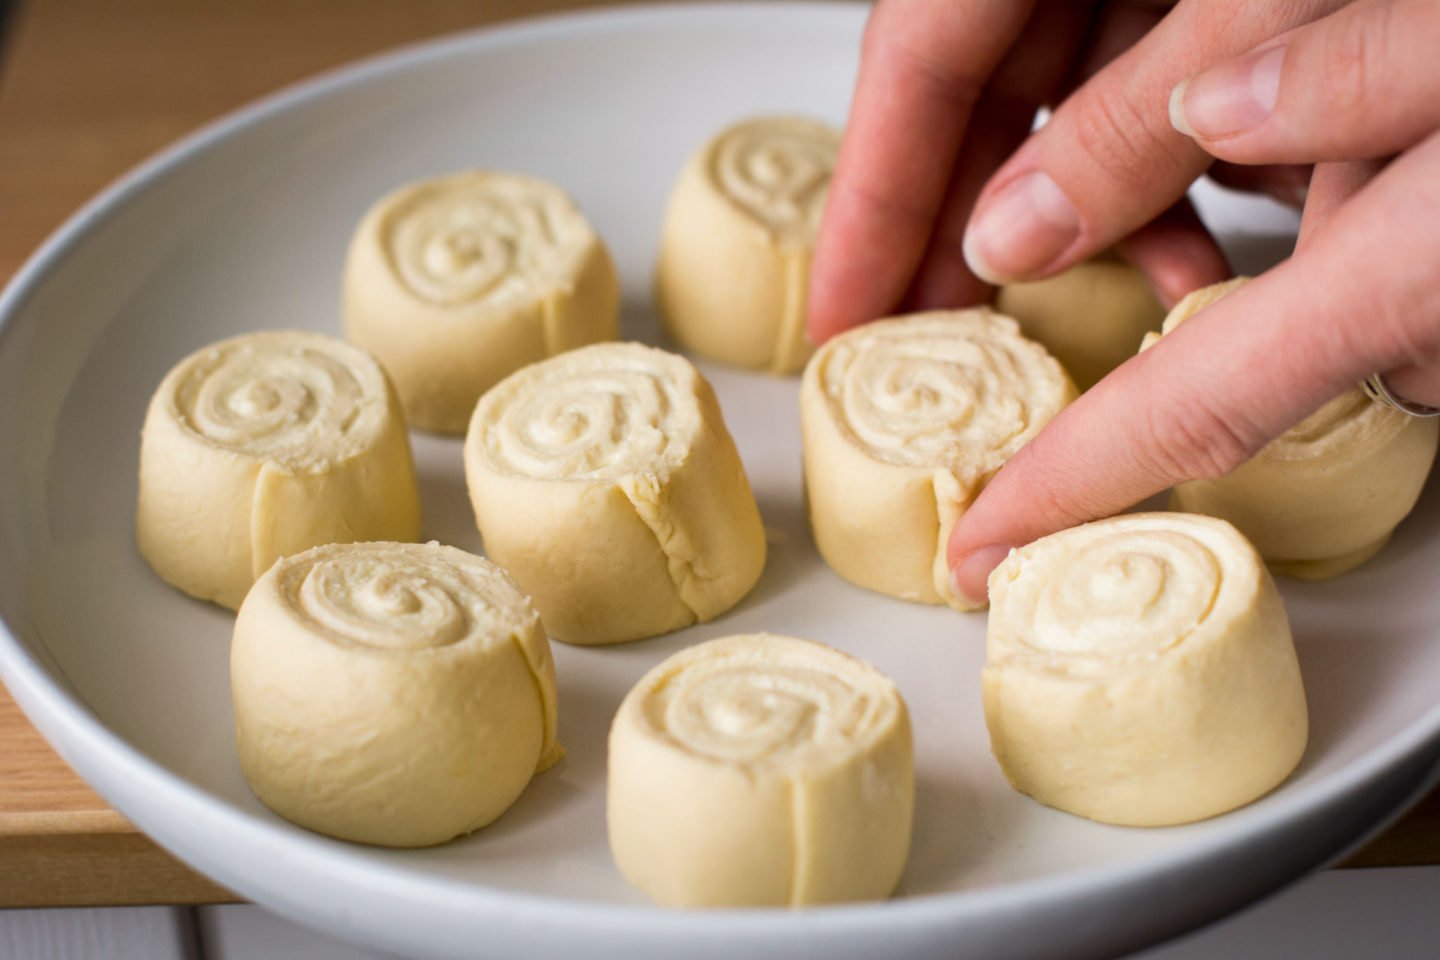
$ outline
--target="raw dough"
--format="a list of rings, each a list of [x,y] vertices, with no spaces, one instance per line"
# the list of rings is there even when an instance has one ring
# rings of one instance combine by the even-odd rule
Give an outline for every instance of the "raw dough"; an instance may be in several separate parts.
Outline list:
[[[1050,279],[1004,286],[997,292],[997,311],[1018,319],[1023,335],[1042,344],[1063,365],[1081,391],[1087,390],[1112,370],[1134,355],[1145,333],[1158,330],[1166,313],[1141,271],[1115,258],[1098,258],[1080,264]]]
[[[1440,420],[1414,418],[1373,401],[1358,386],[1334,399],[1261,450],[1251,460],[1224,477],[1182,483],[1172,491],[1171,509],[1220,517],[1233,523],[1249,538],[1275,572],[1306,580],[1326,579],[1347,572],[1380,553],[1396,527],[1414,507],[1430,471],[1440,439]],[[1247,281],[1244,277],[1194,292],[1178,303],[1164,323],[1166,333]],[[1154,333],[1146,338],[1147,348],[1160,339]]]
[[[1107,823],[1138,826],[1178,824],[1211,817],[1253,801],[1283,781],[1301,760],[1309,728],[1304,691],[1285,611],[1272,579],[1252,546],[1228,522],[1191,515],[1157,513],[1125,516],[1073,528],[1012,552],[991,576],[987,662],[982,674],[985,714],[994,753],[1012,786],[1047,805]]]
[[[535,601],[553,637],[578,644],[614,643],[654,635],[715,618],[739,601],[759,579],[766,553],[764,530],[744,469],[711,387],[689,362],[678,356],[634,343],[589,346],[522,370],[489,391],[477,406],[465,447],[466,477],[487,554],[505,567]]]
[[[355,346],[319,334],[281,331],[251,334],[223,341],[191,354],[170,371],[151,400],[142,435],[136,530],[139,550],[164,580],[194,596],[236,609],[254,580],[279,558],[320,544],[373,539],[414,540],[420,535],[420,502],[407,434],[396,396],[376,360]]]
[[[898,881],[908,855],[915,789],[911,730],[906,707],[894,684],[871,666],[823,645],[786,637],[762,634],[721,638],[681,651],[651,670],[625,697],[610,732],[607,816],[612,854],[625,877],[660,904],[679,907],[794,906],[888,897]]]
[[[523,365],[590,343],[618,336],[618,282],[607,249],[572,202],[557,186],[513,174],[472,171],[408,185],[385,197],[366,214],[352,241],[344,278],[344,307],[347,335],[378,357],[396,384],[411,426],[444,433],[463,434],[479,395]]]
[[[236,620],[231,659],[232,687],[240,765],[253,790],[270,809],[301,826],[349,841],[401,847],[437,844],[487,825],[509,808],[537,771],[557,761],[555,672],[546,634],[534,609],[501,569],[485,560],[439,544],[363,543],[320,547],[279,562],[260,579],[247,597]]]
[[[672,193],[663,226],[656,276],[656,296],[670,334],[684,347],[725,362],[782,373],[798,372],[812,351],[804,329],[811,255],[839,145],[840,131],[810,120],[791,117],[761,117],[737,123],[710,140],[686,165]]]
[[[950,588],[945,546],[955,522],[999,468],[1077,395],[1064,369],[1039,346],[1021,336],[1014,320],[981,308],[960,311],[923,313],[871,323],[829,341],[812,359],[804,375],[801,400],[805,472],[812,528],[822,557],[843,578],[864,587],[908,600],[976,608]]]

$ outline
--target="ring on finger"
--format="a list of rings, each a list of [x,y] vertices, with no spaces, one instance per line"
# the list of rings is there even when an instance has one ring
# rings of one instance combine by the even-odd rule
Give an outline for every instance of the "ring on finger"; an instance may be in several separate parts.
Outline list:
[[[1412,417],[1426,418],[1440,416],[1440,408],[1417,403],[1405,399],[1392,392],[1381,373],[1374,373],[1361,382],[1362,390],[1373,400]]]

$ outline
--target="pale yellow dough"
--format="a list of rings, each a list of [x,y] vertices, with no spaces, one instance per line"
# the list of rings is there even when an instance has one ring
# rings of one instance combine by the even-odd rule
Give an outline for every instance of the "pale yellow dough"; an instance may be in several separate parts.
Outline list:
[[[946,548],[951,528],[991,477],[1077,395],[1063,368],[1042,347],[1020,335],[1016,322],[982,307],[964,311],[924,313],[867,324],[829,341],[812,359],[804,374],[801,397],[805,474],[812,528],[822,557],[842,577],[861,586],[907,600],[972,609],[976,607],[950,588]]]
[[[1054,534],[1010,554],[991,576],[986,665],[982,674],[985,714],[994,753],[1012,786],[1049,806],[1103,822],[1140,827],[1179,824],[1215,816],[1255,800],[1282,782],[1296,766],[1305,750],[1308,728],[1305,695],[1285,611],[1272,579],[1253,547],[1227,522],[1193,515],[1157,513],[1117,517]]]
[[[259,798],[276,813],[311,830],[352,841],[403,848],[437,844],[487,825],[508,809],[536,773],[558,760],[555,673],[548,640],[535,609],[500,568],[485,560],[439,544],[363,543],[320,547],[277,563],[255,584],[238,613],[230,658],[237,741],[242,771]]]
[[[192,353],[169,372],[151,400],[142,434],[136,531],[140,551],[164,580],[194,596],[236,609],[253,582],[279,558],[325,543],[374,539],[415,540],[420,534],[420,501],[408,439],[398,400],[378,363],[362,349],[332,338],[310,333],[280,331],[251,334],[223,341]]]
[[[1023,335],[1042,344],[1064,367],[1082,392],[1134,355],[1145,333],[1158,330],[1166,313],[1141,271],[1115,258],[1100,258],[1079,264],[1054,277],[1040,281],[1007,285],[999,290],[996,301],[997,310],[1018,320]]]
[[[762,117],[742,121],[722,131],[689,160],[673,190],[664,220],[656,276],[656,295],[669,333],[686,349],[726,362],[783,374],[798,371],[813,351],[804,332],[810,260],[840,140],[839,131],[814,121],[792,117]]]
[[[618,336],[619,281],[605,246],[564,191],[544,181],[512,174],[471,171],[404,186],[381,200],[365,216],[352,240],[344,277],[343,299],[347,336],[376,355],[394,380],[411,426],[444,433],[463,434],[480,394],[520,367],[582,345]]]
[[[653,669],[626,695],[610,731],[607,812],[610,846],[622,875],[660,904],[679,907],[797,906],[888,897],[898,882],[908,854],[915,791],[912,737],[906,706],[893,682],[866,663],[814,642],[764,634],[720,638],[679,652]]]
[[[685,358],[637,344],[596,344],[523,369],[488,392],[476,408],[464,450],[467,483],[486,550],[533,597],[552,636],[575,644],[604,644],[644,638],[715,618],[739,601],[758,580],[766,557],[764,530],[743,466],[710,385]]]
[[[1237,526],[1252,542],[1275,572],[1303,579],[1327,579],[1353,569],[1381,552],[1397,525],[1412,511],[1431,469],[1440,439],[1440,420],[1414,418],[1376,402],[1357,387],[1330,401],[1225,477],[1184,482],[1172,492],[1171,509],[1222,517]],[[1184,298],[1164,321],[1166,333],[1247,281],[1240,278],[1197,291]],[[1146,340],[1147,348],[1160,338],[1152,333]]]

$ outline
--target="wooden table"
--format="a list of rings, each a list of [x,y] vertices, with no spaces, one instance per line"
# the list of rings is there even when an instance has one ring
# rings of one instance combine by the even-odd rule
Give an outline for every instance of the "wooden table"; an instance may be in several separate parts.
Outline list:
[[[44,237],[89,196],[153,151],[218,114],[297,79],[356,57],[433,35],[521,16],[597,4],[580,0],[130,0],[30,0],[14,12],[5,35],[0,64],[0,277],[9,278]],[[0,688],[0,907],[220,902],[233,896],[179,864],[103,803],[48,747]],[[1439,792],[1350,862],[1367,866],[1440,863],[1440,797]]]

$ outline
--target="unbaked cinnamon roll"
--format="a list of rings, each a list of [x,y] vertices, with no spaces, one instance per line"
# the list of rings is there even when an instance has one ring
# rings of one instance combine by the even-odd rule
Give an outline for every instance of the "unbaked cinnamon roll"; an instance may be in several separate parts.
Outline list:
[[[242,770],[257,796],[275,812],[301,826],[346,840],[404,848],[441,843],[487,825],[508,809],[536,773],[558,760],[555,672],[546,634],[532,605],[494,563],[439,544],[361,543],[320,547],[281,561],[258,581],[239,610],[230,659],[237,740]]]
[[[762,634],[715,639],[675,654],[648,673],[623,701],[610,732],[607,813],[611,849],[623,875],[657,902],[669,906],[795,906],[887,897],[899,880],[909,850],[914,794],[913,748],[907,709],[893,682],[870,666],[829,647],[803,640]]]
[[[398,401],[380,366],[360,348],[317,334],[288,331],[255,333],[223,341],[193,353],[170,371],[151,400],[142,435],[136,533],[140,551],[162,578],[190,595],[236,609],[253,582],[277,559],[321,544],[371,539],[412,540],[420,535],[420,503],[410,448]]]
[[[982,674],[985,714],[994,754],[1013,787],[1048,805],[1102,822],[1140,826],[1177,824],[1207,818],[1249,803],[1284,781],[1304,753],[1308,730],[1305,694],[1284,607],[1272,580],[1255,549],[1225,521],[1185,514],[1154,513],[1123,516],[1062,531],[1013,552],[991,575],[986,665]]]
[[[664,222],[656,278],[657,298],[669,332],[684,347],[725,362],[782,373],[799,371],[812,351],[804,332],[811,256],[839,145],[840,132],[823,124],[795,117],[762,117],[736,123],[712,139],[688,162],[672,193]]]
[[[394,380],[411,426],[446,433],[463,434],[478,397],[502,378],[525,365],[589,343],[618,336],[618,282],[606,247],[569,198],[558,187],[529,177],[484,171],[471,171],[408,185],[384,198],[366,214],[352,241],[343,282],[347,336],[376,355]]]
[[[1004,285],[996,294],[996,310],[1019,321],[1023,335],[1042,344],[1064,367],[1080,391],[1086,390],[1135,354],[1146,333],[1158,330],[1166,314],[1141,270],[1112,256],[1103,255],[1074,266],[1048,279]]]
[[[489,391],[477,406],[465,447],[466,479],[487,554],[505,567],[534,599],[553,637],[574,643],[597,644],[633,640],[713,619],[739,601],[757,581],[766,559],[764,532],[751,489],[711,387],[689,362],[673,354],[632,343],[589,346],[523,369]]]
[[[955,522],[999,468],[1075,397],[1075,388],[1060,365],[1037,344],[1022,337],[1014,320],[981,308],[963,311],[923,313],[867,324],[831,340],[812,358],[804,377],[801,402],[806,483],[812,528],[823,559],[842,577],[861,586],[904,599],[973,608],[949,586],[946,544]]]

